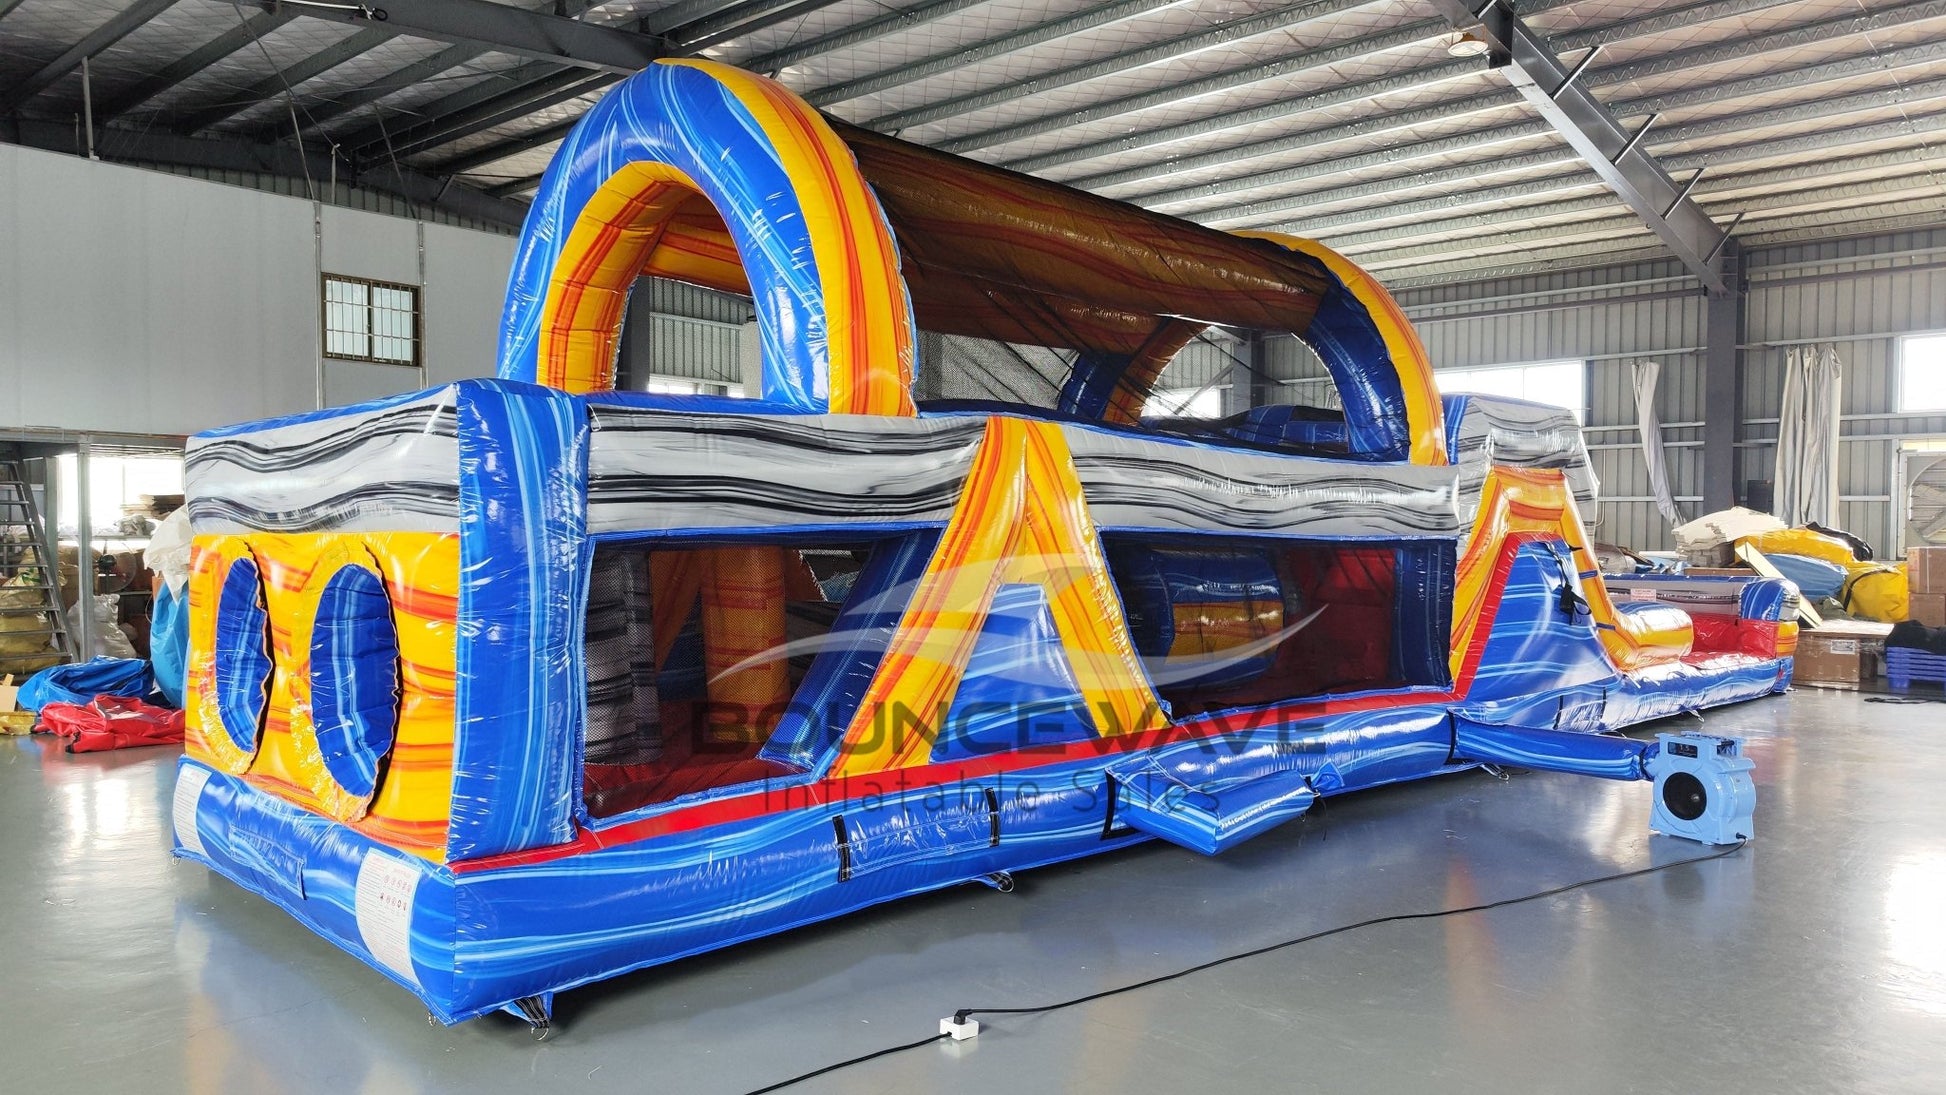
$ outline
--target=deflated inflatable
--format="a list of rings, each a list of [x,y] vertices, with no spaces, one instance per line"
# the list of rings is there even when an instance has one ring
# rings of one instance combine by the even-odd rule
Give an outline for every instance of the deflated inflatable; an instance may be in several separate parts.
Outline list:
[[[837,125],[773,82],[707,62],[663,62],[620,85],[570,134],[541,186],[509,281],[499,378],[204,434],[189,444],[193,544],[187,750],[175,796],[176,849],[268,899],[416,994],[447,1023],[504,1007],[541,1024],[560,990],[899,898],[1160,837],[1211,854],[1303,813],[1324,796],[1494,761],[1626,780],[1669,776],[1670,832],[1748,835],[1748,796],[1706,799],[1690,769],[1736,752],[1707,738],[1664,745],[1595,732],[1784,688],[1795,643],[1795,589],[1778,580],[1641,581],[1613,596],[1596,571],[1577,512],[1596,489],[1572,418],[1563,411],[1477,396],[1439,400],[1423,347],[1385,291],[1344,258],[1302,239],[1243,239]],[[608,391],[626,291],[645,272],[752,295],[762,342],[762,398],[732,401]],[[1314,345],[1342,395],[1343,411],[1251,411],[1224,438],[1188,441],[1139,426],[1140,402],[1173,353],[1208,324],[1296,334]],[[920,328],[1074,350],[1058,407],[927,410],[910,395]]]

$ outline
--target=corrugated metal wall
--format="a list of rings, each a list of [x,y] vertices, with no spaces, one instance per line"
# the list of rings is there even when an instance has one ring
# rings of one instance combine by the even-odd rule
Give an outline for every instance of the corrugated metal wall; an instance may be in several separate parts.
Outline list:
[[[456,379],[494,375],[500,311],[515,241],[510,237],[395,217],[0,143],[0,426],[170,435],[401,393]],[[320,280],[325,272],[419,286],[423,368],[327,357],[322,348]]]
[[[742,360],[745,325],[753,315],[749,299],[665,279],[643,278],[630,294],[627,318],[618,352],[617,381],[621,388],[642,390],[651,375],[697,380],[739,387],[744,383]]]
[[[1898,544],[1903,520],[1903,493],[1894,476],[1900,440],[1946,436],[1946,417],[1897,414],[1897,356],[1899,335],[1946,329],[1946,228],[1856,241],[1784,247],[1762,253],[1763,265],[1752,268],[1743,363],[1743,425],[1739,443],[1738,479],[1770,478],[1786,348],[1792,344],[1829,343],[1835,346],[1844,367],[1839,465],[1842,520],[1852,529],[1889,550]]]
[[[1402,292],[1399,298],[1418,326],[1437,367],[1460,367],[1577,358],[1588,360],[1587,437],[1604,496],[1594,517],[1601,538],[1651,550],[1672,546],[1667,528],[1652,502],[1639,447],[1633,389],[1634,363],[1654,359],[1664,365],[1658,399],[1674,491],[1687,516],[1700,507],[1704,301],[1697,283],[1670,261]],[[1736,475],[1738,483],[1771,479],[1784,353],[1791,344],[1834,344],[1845,367],[1840,468],[1841,521],[1888,552],[1898,544],[1901,518],[1893,476],[1900,439],[1946,436],[1946,418],[1896,414],[1896,352],[1899,335],[1946,329],[1946,228],[1865,238],[1753,249],[1744,255],[1748,289],[1740,358],[1742,393]]]
[[[740,354],[741,326],[680,316],[653,315],[648,337],[647,369],[652,374],[734,385],[741,385]]]
[[[271,193],[319,201],[328,205],[480,231],[510,237],[517,234],[515,227],[458,215],[442,208],[342,182],[333,184],[325,180],[307,180],[265,173],[209,168],[175,164],[130,163],[146,169]]]
[[[1278,405],[1291,404],[1337,409],[1341,404],[1334,384],[1322,362],[1310,348],[1295,337],[1284,335],[1266,338],[1263,345],[1263,363],[1258,394],[1262,403]]]

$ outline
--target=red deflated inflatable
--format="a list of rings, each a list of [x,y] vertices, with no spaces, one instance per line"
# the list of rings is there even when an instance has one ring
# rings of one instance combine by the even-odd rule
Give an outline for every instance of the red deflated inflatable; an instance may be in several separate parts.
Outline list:
[[[87,704],[49,703],[40,712],[39,729],[66,740],[66,750],[71,753],[95,752],[124,748],[183,743],[185,722],[183,712],[154,706],[130,697],[99,695]]]

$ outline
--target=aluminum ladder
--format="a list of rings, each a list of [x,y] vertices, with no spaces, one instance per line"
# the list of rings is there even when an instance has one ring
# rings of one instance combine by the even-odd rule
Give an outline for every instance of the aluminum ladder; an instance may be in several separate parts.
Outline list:
[[[0,461],[0,617],[16,618],[21,616],[38,617],[37,627],[0,630],[0,639],[43,638],[45,647],[29,654],[0,651],[0,673],[24,677],[53,654],[61,661],[73,661],[76,649],[62,607],[58,583],[58,554],[52,547],[51,530],[44,525],[32,491],[17,461]],[[32,591],[31,603],[21,595],[22,591]]]

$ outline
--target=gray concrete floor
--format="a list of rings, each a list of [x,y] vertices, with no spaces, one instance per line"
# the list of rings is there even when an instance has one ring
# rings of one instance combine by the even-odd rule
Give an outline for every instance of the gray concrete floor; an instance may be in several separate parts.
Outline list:
[[[1216,860],[1153,845],[1027,875],[1013,895],[970,886],[569,994],[557,1004],[561,1028],[544,1044],[501,1017],[432,1030],[415,1000],[256,897],[166,853],[173,749],[71,758],[42,740],[0,739],[0,971],[15,1025],[0,1041],[0,1090],[12,1092],[742,1092],[839,1058],[927,1035],[954,1007],[1046,1003],[1377,914],[1475,903],[1704,852],[1701,847],[1647,834],[1648,788],[1544,774],[1469,774],[1332,800],[1324,817],[1288,826]],[[928,1046],[800,1086],[802,1092],[1482,1091],[1944,1091],[1946,1076],[1946,706],[1869,704],[1852,694],[1805,691],[1710,713],[1708,729],[1748,735],[1760,787],[1758,839],[1737,856],[1486,913],[1361,930],[1053,1015],[995,1018],[974,1043]]]

